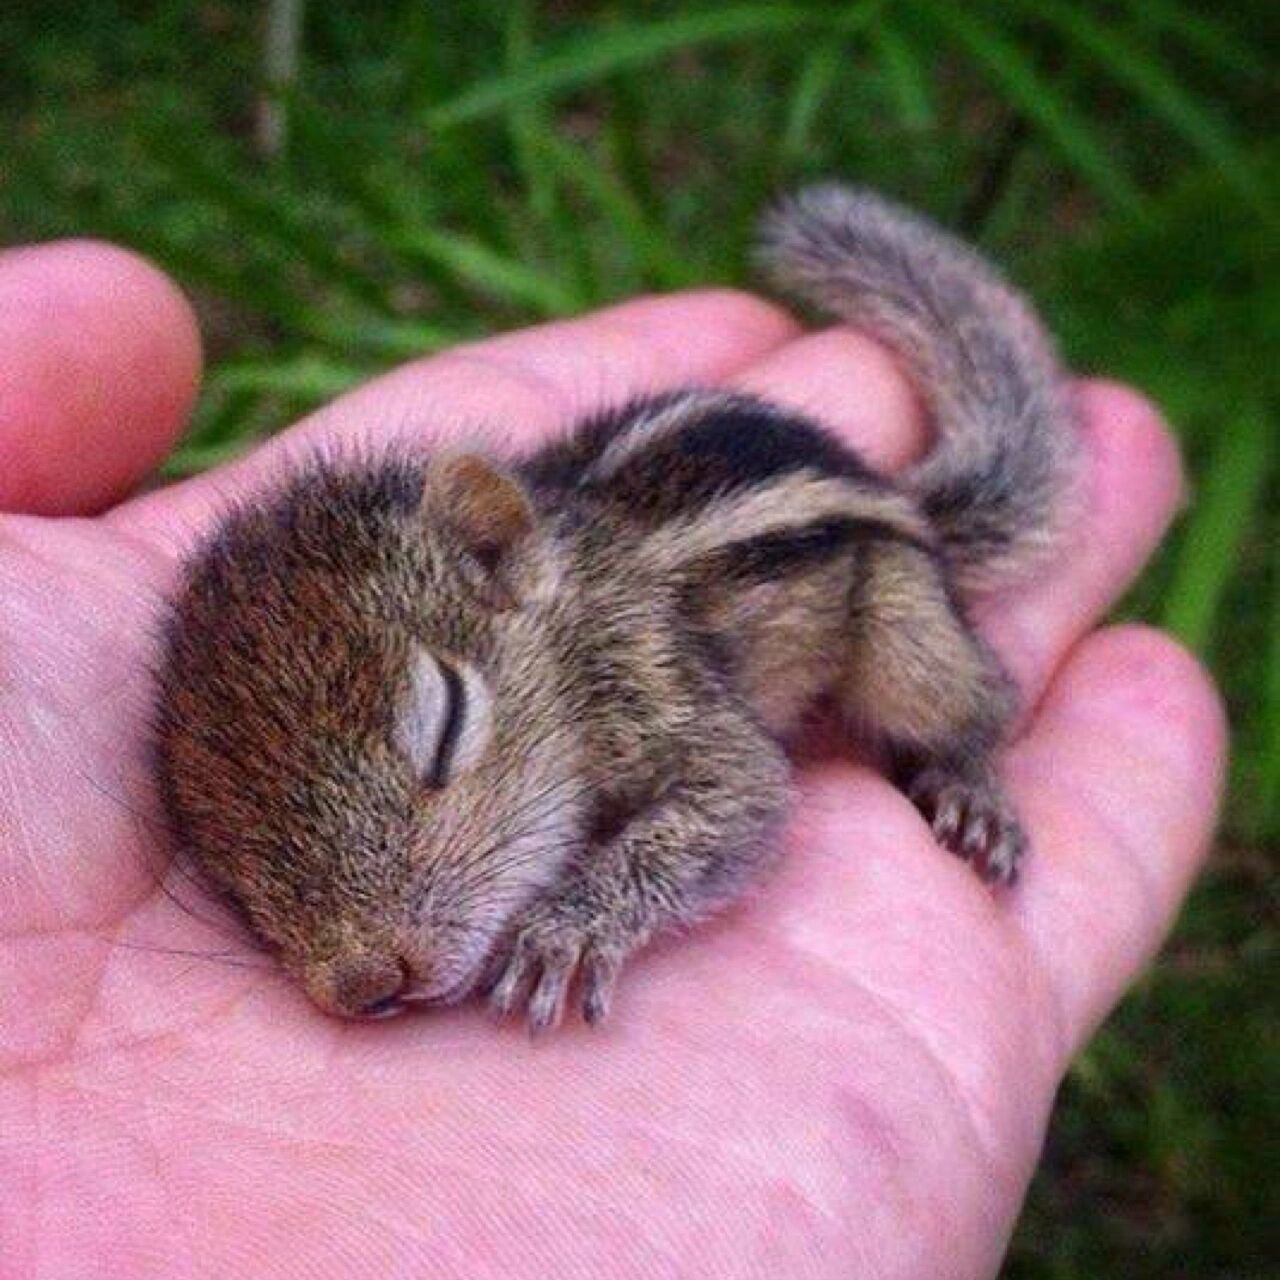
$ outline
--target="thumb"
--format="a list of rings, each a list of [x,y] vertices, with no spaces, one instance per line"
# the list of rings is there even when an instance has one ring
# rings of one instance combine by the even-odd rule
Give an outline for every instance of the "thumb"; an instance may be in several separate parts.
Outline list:
[[[173,283],[154,266],[125,249],[90,241],[66,241],[12,250],[0,255],[0,511],[47,515],[91,514],[113,503],[165,456],[186,420],[196,392],[201,362],[199,338],[192,309]]]

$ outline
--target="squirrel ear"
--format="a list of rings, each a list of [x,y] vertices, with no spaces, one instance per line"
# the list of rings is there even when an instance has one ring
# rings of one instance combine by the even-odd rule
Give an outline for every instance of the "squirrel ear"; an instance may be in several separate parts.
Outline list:
[[[429,466],[423,500],[424,513],[455,536],[497,589],[500,603],[514,604],[525,591],[536,521],[529,500],[517,481],[480,456],[458,455],[438,460]]]
[[[425,501],[429,501],[433,516],[449,527],[475,557],[488,567],[497,565],[506,554],[533,531],[534,517],[526,496],[516,482],[484,459],[474,455],[460,455],[439,460],[428,471]]]

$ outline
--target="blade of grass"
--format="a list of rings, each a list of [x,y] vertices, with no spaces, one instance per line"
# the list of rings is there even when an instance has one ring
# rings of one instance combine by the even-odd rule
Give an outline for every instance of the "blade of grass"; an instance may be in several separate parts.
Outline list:
[[[314,331],[328,345],[342,352],[364,353],[376,361],[414,359],[479,336],[480,330],[427,324],[414,320],[352,319],[319,318],[313,327]]]
[[[1266,63],[1232,32],[1217,22],[1173,0],[1129,0],[1128,7],[1136,20],[1149,30],[1156,32],[1167,32],[1180,40],[1184,47],[1233,76],[1258,77],[1266,72]]]
[[[442,196],[446,190],[453,199],[460,193],[456,184],[443,179],[442,167],[432,163],[421,165],[403,157],[404,130],[387,128],[385,119],[373,113],[336,114],[308,95],[296,95],[293,122],[293,151],[306,159],[319,175],[318,182],[332,198],[350,206],[352,220],[360,223],[364,239],[391,268],[391,274],[413,273],[420,263],[402,252],[397,237],[401,230],[444,215]],[[352,333],[345,340],[370,349],[379,349],[375,334],[388,331],[400,322],[372,315],[367,322],[351,326]],[[456,282],[436,276],[436,290],[442,302],[467,305],[471,297]],[[375,169],[368,159],[372,154],[390,158],[385,169]],[[392,355],[406,352],[405,344],[395,340],[389,350]],[[423,181],[424,171],[439,179],[433,188]],[[485,206],[490,212],[496,203],[489,197]],[[462,335],[447,335],[437,346]],[[482,165],[473,172],[484,173]]]
[[[1262,731],[1262,757],[1259,765],[1258,812],[1258,828],[1262,834],[1280,833],[1280,566],[1273,561],[1271,568],[1272,590],[1272,624]]]
[[[167,458],[160,468],[160,474],[165,478],[176,479],[200,473],[232,461],[247,452],[258,443],[261,436],[239,436],[232,440],[206,446],[197,444],[180,447]]]
[[[928,76],[924,68],[920,50],[888,21],[881,21],[871,28],[871,38],[886,84],[890,90],[900,118],[907,129],[914,132],[925,132],[934,126],[936,118]]]
[[[476,238],[437,229],[409,228],[395,232],[394,240],[401,251],[419,259],[423,264],[444,272],[481,293],[500,301],[531,307],[544,316],[562,316],[581,309],[581,300],[554,276],[505,255]]]
[[[471,233],[495,244],[503,244],[512,233],[506,205],[495,197],[497,186],[495,175],[508,169],[509,159],[503,138],[491,129],[458,129],[445,134],[428,137],[425,153],[421,161],[430,208],[435,211],[431,220],[445,217],[467,227]]]
[[[1259,185],[1251,165],[1229,129],[1219,124],[1157,59],[1115,27],[1103,25],[1077,6],[1054,0],[1015,0],[1019,7],[1055,28],[1089,54],[1097,65],[1126,87],[1155,115],[1163,118],[1184,141],[1210,160],[1237,194],[1269,221],[1279,218],[1273,202]]]
[[[542,125],[542,100],[540,96],[530,96],[515,103],[507,114],[506,125],[517,167],[527,191],[529,207],[542,223],[550,225],[555,219],[558,202],[556,182],[534,158],[535,140],[532,135],[539,133]],[[533,59],[534,43],[533,30],[534,22],[529,0],[512,0],[505,35],[505,68],[508,75],[519,76]]]
[[[426,124],[437,129],[445,129],[499,112],[524,99],[564,93],[694,46],[793,32],[810,27],[843,25],[849,20],[847,11],[788,4],[753,4],[727,7],[645,23],[622,23],[585,34],[525,65],[520,70],[483,81],[451,100],[437,105],[426,112]]]
[[[224,210],[236,226],[283,250],[310,268],[315,274],[374,310],[391,311],[380,285],[363,274],[357,266],[335,251],[326,235],[302,218],[294,207],[302,202],[258,185],[236,173],[230,164],[215,162],[212,151],[180,136],[171,120],[147,127],[143,140],[152,157],[169,168],[172,180],[193,196]]]
[[[352,205],[365,224],[377,228],[410,219],[412,202],[405,195],[405,185],[416,182],[417,174],[407,165],[400,166],[399,183],[380,181],[369,162],[369,155],[390,149],[397,141],[372,113],[339,114],[301,89],[292,95],[293,148],[313,165],[326,190]]]
[[[618,173],[627,190],[631,191],[642,209],[656,211],[666,205],[666,191],[660,191],[656,178],[657,166],[651,162],[646,144],[651,139],[653,132],[644,85],[635,80],[623,78],[616,82],[607,100],[607,111],[603,120],[603,136],[608,162]]]
[[[519,100],[506,114],[506,126],[511,148],[527,197],[519,211],[520,226],[511,234],[512,243],[527,244],[531,233],[540,233],[544,244],[549,247],[559,273],[571,278],[575,294],[587,301],[598,301],[599,289],[589,251],[579,230],[573,225],[560,194],[558,176],[542,162],[540,143],[551,130],[541,95]],[[505,34],[506,71],[517,76],[534,57],[534,16],[530,0],[517,0],[511,7]]]
[[[753,245],[760,212],[783,183],[788,165],[800,161],[800,155],[786,152],[785,145],[763,151],[755,162],[739,169],[733,186],[734,198],[725,224],[731,229],[731,256],[725,259],[739,278],[748,270],[748,246]],[[830,42],[835,48],[848,47],[849,38],[875,21],[884,6],[885,0],[867,0],[838,11],[839,21],[833,23],[835,37]],[[781,113],[776,111],[767,97],[759,103],[757,119],[752,121],[755,137],[784,137],[796,116],[797,103],[794,96]],[[824,70],[820,59],[810,72],[810,86],[801,85],[800,90],[811,102],[800,102],[800,125],[805,126],[804,115],[818,112],[825,94],[821,81]],[[767,56],[767,50],[762,46],[748,51],[759,59]],[[833,79],[839,65],[839,55],[833,55],[830,71]]]
[[[1111,158],[1089,119],[1035,67],[1025,50],[994,26],[977,17],[971,9],[951,4],[949,0],[908,0],[911,8],[925,24],[923,30],[944,30],[986,74],[1009,102],[1041,132],[1100,194],[1135,217],[1143,218],[1143,207],[1137,188],[1125,170]]]
[[[251,408],[251,398],[240,393],[228,393],[210,385],[206,376],[189,432],[183,438],[180,448],[205,447],[234,441],[244,436],[248,429],[247,421]]]
[[[1238,565],[1241,544],[1249,531],[1251,518],[1266,484],[1275,443],[1276,423],[1263,405],[1245,405],[1220,440],[1180,543],[1179,553],[1164,607],[1164,625],[1194,650],[1203,654],[1211,643],[1224,592]]]
[[[642,265],[652,282],[663,288],[678,289],[697,283],[697,274],[688,259],[662,227],[648,216],[638,201],[619,179],[599,160],[582,147],[569,144],[556,134],[548,132],[539,136],[537,143],[539,157],[568,185],[574,186],[608,222],[616,238],[626,246],[635,260]]]
[[[227,393],[245,392],[275,394],[317,401],[336,396],[369,376],[370,370],[353,365],[340,363],[315,354],[307,354],[284,360],[240,360],[223,363],[208,374],[208,387]]]
[[[847,54],[843,41],[837,37],[822,41],[804,61],[791,97],[780,136],[779,153],[783,164],[800,162],[808,148],[813,128],[819,112],[833,89]]]

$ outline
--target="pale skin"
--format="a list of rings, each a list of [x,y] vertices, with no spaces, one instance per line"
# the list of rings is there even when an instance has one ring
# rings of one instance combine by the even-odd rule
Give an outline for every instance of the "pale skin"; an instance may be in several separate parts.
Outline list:
[[[533,441],[607,399],[694,382],[746,386],[816,414],[888,467],[924,447],[918,406],[883,351],[848,331],[802,336],[782,312],[748,296],[716,291],[640,301],[414,363],[339,400],[242,464],[168,489],[126,497],[179,434],[199,375],[199,347],[187,304],[154,268],[110,247],[78,242],[0,256],[0,510],[0,626],[0,1250],[5,1278],[62,1277],[616,1277],[984,1277],[996,1271],[1037,1157],[1055,1089],[1069,1061],[1158,946],[1205,852],[1219,793],[1225,735],[1220,703],[1201,669],[1169,640],[1144,628],[1099,628],[1099,619],[1148,557],[1181,499],[1177,452],[1154,410],[1131,391],[1098,382],[1078,386],[1090,466],[1083,542],[992,608],[988,633],[1027,690],[1032,709],[1003,765],[1033,845],[1017,889],[995,895],[935,844],[911,805],[875,774],[837,756],[805,767],[783,867],[759,894],[715,924],[644,954],[623,975],[611,1021],[597,1030],[575,1024],[538,1041],[473,1009],[359,1025],[319,1015],[185,879],[169,888],[213,924],[193,919],[156,886],[166,850],[153,829],[141,745],[150,626],[182,550],[232,492],[269,483],[289,455],[322,439],[445,441],[479,424],[510,424],[514,440]],[[234,965],[164,952],[220,953]]]

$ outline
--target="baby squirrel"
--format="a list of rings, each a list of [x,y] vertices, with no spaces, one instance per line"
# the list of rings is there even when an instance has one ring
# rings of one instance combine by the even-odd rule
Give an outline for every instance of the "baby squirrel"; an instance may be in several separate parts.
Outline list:
[[[417,1002],[446,1005],[483,990],[499,1011],[521,1010],[535,1030],[556,1025],[573,990],[588,1022],[605,1017],[623,963],[659,931],[693,923],[736,899],[772,861],[791,786],[783,743],[816,699],[827,698],[878,741],[939,841],[993,881],[1011,881],[1027,842],[992,768],[1016,702],[1011,682],[965,615],[965,601],[1025,565],[1062,527],[1077,445],[1053,347],[1030,308],[969,248],[921,218],[868,191],[825,185],[804,192],[766,217],[760,258],[782,287],[888,343],[919,387],[940,436],[933,453],[896,480],[880,476],[815,422],[747,395],[699,388],[640,400],[589,419],[568,435],[515,462],[462,453],[309,463],[272,496],[232,510],[193,558],[167,626],[156,713],[156,775],[175,837],[324,1011],[348,1017],[388,1017]]]

